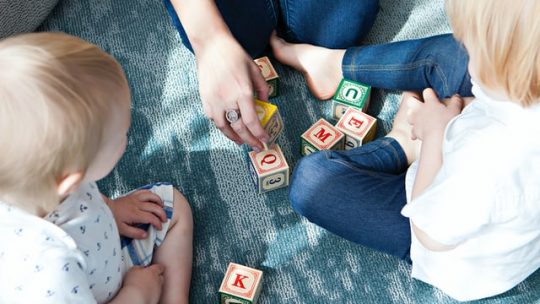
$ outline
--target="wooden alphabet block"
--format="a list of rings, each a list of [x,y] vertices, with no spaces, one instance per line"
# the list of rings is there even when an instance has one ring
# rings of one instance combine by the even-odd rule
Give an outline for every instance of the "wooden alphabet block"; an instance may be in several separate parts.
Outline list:
[[[249,167],[251,174],[253,180],[259,193],[260,194],[288,186],[289,182],[289,167],[279,145],[275,144],[268,149],[259,153],[252,151],[248,153],[249,161]]]
[[[363,112],[353,108],[349,108],[341,118],[336,125],[336,128],[345,134],[345,150],[348,150],[362,145],[362,144],[372,140],[376,134],[376,119]]]
[[[357,82],[345,79],[342,79],[336,92],[332,100],[332,116],[337,122],[349,107],[351,107],[365,112],[369,105],[370,96],[371,92],[371,87],[367,85]]]
[[[283,129],[283,121],[278,110],[277,106],[267,102],[256,99],[255,102],[255,109],[262,126],[266,130],[270,137],[268,145],[273,145]]]
[[[219,291],[220,304],[256,304],[261,290],[263,273],[262,271],[238,264],[230,263],[228,267],[221,285]]]
[[[342,149],[343,145],[344,135],[336,128],[324,119],[320,119],[305,132],[301,137],[302,138],[301,151],[302,155],[308,155],[316,151],[325,150],[337,150]]]
[[[279,84],[278,79],[279,77],[272,64],[269,58],[265,56],[265,57],[258,58],[254,60],[259,67],[264,78],[269,86],[269,98],[275,97],[279,95]]]

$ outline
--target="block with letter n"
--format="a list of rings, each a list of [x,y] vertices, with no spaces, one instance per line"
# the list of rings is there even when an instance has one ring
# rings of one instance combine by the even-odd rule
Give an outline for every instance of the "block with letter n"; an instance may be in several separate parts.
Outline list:
[[[339,150],[343,148],[343,143],[344,137],[343,133],[336,128],[324,119],[320,119],[307,130],[301,137],[301,155],[308,155],[314,152],[322,150]]]
[[[279,77],[271,62],[269,58],[265,56],[265,57],[258,58],[254,60],[258,66],[264,79],[265,79],[269,87],[269,99],[278,96],[279,92],[279,84],[278,79]]]
[[[259,153],[252,151],[248,153],[249,161],[249,167],[251,175],[259,194],[285,187],[289,185],[289,168],[284,155],[278,144],[275,144],[268,149]]]
[[[270,137],[268,144],[271,145],[275,142],[283,129],[284,124],[279,112],[277,106],[268,102],[263,101],[256,99],[255,102],[255,109],[262,126],[266,131]]]
[[[369,141],[373,140],[376,134],[376,124],[377,120],[365,113],[353,108],[349,108],[341,118],[336,125],[336,128],[342,132],[345,136],[344,142],[345,150],[353,149]]]
[[[220,304],[256,304],[261,290],[263,273],[262,271],[235,263],[229,263],[227,270],[219,290]]]
[[[357,82],[345,79],[342,79],[336,92],[332,100],[332,118],[338,121],[342,117],[346,110],[350,107],[357,109],[361,111],[366,112],[368,107],[371,93],[371,87],[367,85]]]

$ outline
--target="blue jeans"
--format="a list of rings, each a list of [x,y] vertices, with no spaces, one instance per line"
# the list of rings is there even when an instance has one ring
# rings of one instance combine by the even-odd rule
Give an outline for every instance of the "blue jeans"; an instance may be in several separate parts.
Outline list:
[[[403,41],[386,44],[347,48],[342,64],[343,74],[345,78],[369,84],[374,87],[385,89],[421,91],[426,88],[433,88],[441,99],[449,97],[457,93],[464,97],[472,96],[470,75],[467,68],[469,59],[467,53],[460,43],[455,40],[451,34],[447,34],[420,39]]]
[[[379,7],[379,0],[373,0],[247,0],[215,0],[216,4],[229,28],[235,37],[249,54],[254,58],[261,56],[267,48],[270,36],[273,30],[277,29],[281,36],[292,42],[308,43],[331,48],[346,48],[359,44],[362,39],[370,30],[375,20]],[[163,0],[175,26],[178,30],[184,44],[188,48],[192,50],[191,44],[173,7],[169,0]]]
[[[344,78],[355,80],[383,89],[422,91],[426,88],[433,88],[441,98],[449,97],[457,93],[464,97],[472,96],[470,76],[467,70],[468,56],[463,47],[449,34],[385,44],[356,47],[372,27],[379,8],[379,0],[252,0],[248,1],[238,0],[217,0],[216,3],[225,21],[238,41],[253,58],[259,57],[267,48],[269,38],[273,30],[277,28],[281,36],[292,42],[307,43],[337,49],[347,49],[342,64]],[[170,1],[163,0],[185,46],[192,50],[190,42]]]
[[[354,149],[346,151],[323,151],[315,153],[301,159],[294,171],[289,195],[292,206],[295,211],[309,220],[333,233],[356,243],[393,255],[410,262],[410,251],[411,237],[409,220],[399,213],[406,203],[405,176],[408,165],[406,157],[400,145],[392,138],[384,137]]]

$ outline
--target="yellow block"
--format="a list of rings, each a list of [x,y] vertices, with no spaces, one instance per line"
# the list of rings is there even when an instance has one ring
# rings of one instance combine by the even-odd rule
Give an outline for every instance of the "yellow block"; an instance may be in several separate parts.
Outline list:
[[[255,100],[255,109],[262,126],[265,127],[266,125],[272,117],[278,110],[277,106],[274,105],[270,103],[256,99]]]

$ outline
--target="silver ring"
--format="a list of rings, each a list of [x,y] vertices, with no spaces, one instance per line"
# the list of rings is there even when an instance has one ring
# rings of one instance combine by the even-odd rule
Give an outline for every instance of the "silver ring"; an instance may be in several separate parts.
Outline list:
[[[227,109],[225,115],[226,120],[231,124],[234,123],[240,119],[240,111],[235,109]]]

